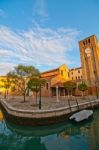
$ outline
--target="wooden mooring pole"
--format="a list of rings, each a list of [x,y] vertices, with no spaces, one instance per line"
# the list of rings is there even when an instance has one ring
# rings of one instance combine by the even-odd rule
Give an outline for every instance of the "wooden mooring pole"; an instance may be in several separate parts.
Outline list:
[[[70,101],[69,97],[68,99],[68,103],[70,110],[71,113],[72,111]]]

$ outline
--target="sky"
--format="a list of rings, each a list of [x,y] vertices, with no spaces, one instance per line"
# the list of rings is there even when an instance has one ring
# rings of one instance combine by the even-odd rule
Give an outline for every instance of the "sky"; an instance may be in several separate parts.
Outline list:
[[[41,72],[44,71],[55,68],[65,63],[69,68],[78,67],[81,65],[80,61],[80,57],[78,41],[79,41],[91,35],[95,34],[99,40],[99,0],[0,0],[0,75],[4,75],[8,72],[12,70],[16,66],[19,64],[28,65],[32,65],[39,69]]]

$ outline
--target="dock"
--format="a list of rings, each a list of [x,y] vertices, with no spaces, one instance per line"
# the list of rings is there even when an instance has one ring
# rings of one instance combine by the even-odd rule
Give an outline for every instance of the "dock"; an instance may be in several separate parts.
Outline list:
[[[88,109],[90,108],[92,109],[99,106],[99,99],[93,100],[92,100],[89,102],[76,103],[75,105],[70,105],[63,107],[53,109],[39,110],[28,110],[28,109],[26,110],[12,107],[8,102],[3,99],[1,99],[0,102],[0,107],[3,113],[4,117],[6,120],[6,121],[19,125],[33,126],[46,125],[57,123],[67,120],[69,116],[73,113],[84,109]]]

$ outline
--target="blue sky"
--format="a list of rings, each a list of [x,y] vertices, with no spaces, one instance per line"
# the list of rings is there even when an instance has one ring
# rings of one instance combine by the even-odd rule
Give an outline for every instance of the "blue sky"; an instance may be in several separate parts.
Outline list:
[[[78,41],[91,35],[95,34],[99,40],[99,0],[0,0],[0,63],[0,74],[2,75],[13,69],[13,67],[19,64],[29,65],[33,65],[42,71],[43,71],[55,68],[63,64],[67,64],[68,68],[76,67],[80,66],[80,61]]]

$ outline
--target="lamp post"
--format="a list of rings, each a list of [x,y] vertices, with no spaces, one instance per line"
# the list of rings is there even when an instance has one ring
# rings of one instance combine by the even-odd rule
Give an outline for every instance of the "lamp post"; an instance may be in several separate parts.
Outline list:
[[[56,97],[58,103],[59,101],[58,90],[58,86],[56,86]]]
[[[41,109],[41,84],[40,82],[39,87],[40,92],[39,99],[39,109]]]

